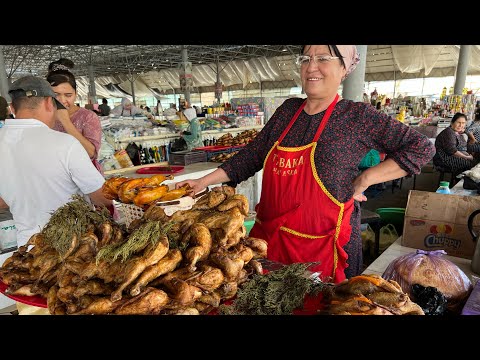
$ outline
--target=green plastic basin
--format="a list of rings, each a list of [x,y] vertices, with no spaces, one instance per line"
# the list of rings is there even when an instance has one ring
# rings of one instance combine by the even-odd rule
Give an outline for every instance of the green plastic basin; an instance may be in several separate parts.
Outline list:
[[[399,235],[403,233],[404,220],[405,214],[405,208],[379,208],[374,211],[381,217],[383,225],[391,224],[394,225]]]

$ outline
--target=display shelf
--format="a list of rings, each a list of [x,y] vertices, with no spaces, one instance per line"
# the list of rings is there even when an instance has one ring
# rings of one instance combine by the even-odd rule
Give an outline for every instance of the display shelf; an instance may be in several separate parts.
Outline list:
[[[140,136],[135,137],[121,138],[116,141],[119,143],[125,143],[132,142],[147,141],[165,139],[170,139],[179,138],[181,134],[164,134],[162,135]],[[265,126],[261,125],[252,126],[237,128],[233,128],[217,130],[210,130],[202,131],[202,135],[211,135],[222,134],[227,132],[234,133],[239,133],[248,130],[257,129],[261,129]]]
[[[129,142],[148,141],[152,140],[169,139],[173,139],[178,138],[181,136],[178,134],[161,134],[163,135],[158,135],[140,136],[124,138],[121,138],[116,141],[119,143]]]

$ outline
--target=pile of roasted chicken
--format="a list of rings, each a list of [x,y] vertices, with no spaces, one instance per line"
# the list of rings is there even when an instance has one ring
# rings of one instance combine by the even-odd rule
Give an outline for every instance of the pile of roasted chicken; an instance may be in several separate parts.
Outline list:
[[[386,280],[379,276],[371,274],[353,277],[334,286],[324,293],[327,304],[322,313],[336,315],[424,315],[424,312],[420,306],[412,301],[407,294],[403,292],[399,284],[393,280]]]
[[[262,273],[262,266],[256,259],[267,257],[267,244],[264,240],[248,237],[243,223],[249,209],[246,197],[236,193],[234,188],[223,186],[212,190],[197,201],[191,210],[178,211],[171,216],[166,215],[161,207],[153,205],[145,212],[143,217],[130,225],[129,234],[113,221],[94,224],[80,237],[74,236],[66,253],[61,255],[52,247],[46,244],[41,233],[32,236],[27,245],[20,247],[4,264],[0,271],[0,279],[10,287],[6,291],[13,295],[41,295],[46,297],[50,314],[205,314],[217,307],[224,300],[234,298],[238,285],[256,273]],[[170,224],[167,234],[147,241],[143,249],[137,251],[127,259],[118,258],[111,262],[97,256],[102,248],[126,243],[130,236],[152,222]]]

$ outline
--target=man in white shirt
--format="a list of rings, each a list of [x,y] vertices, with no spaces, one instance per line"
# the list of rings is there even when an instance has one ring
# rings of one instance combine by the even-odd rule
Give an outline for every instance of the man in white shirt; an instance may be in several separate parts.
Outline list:
[[[0,131],[0,208],[10,208],[17,230],[17,245],[23,246],[33,234],[40,232],[49,220],[53,212],[68,202],[72,201],[72,195],[77,194],[83,195],[97,206],[112,206],[112,201],[105,198],[101,190],[105,180],[95,167],[80,142],[71,135],[53,130],[58,114],[60,106],[49,83],[42,78],[27,76],[16,81],[11,85],[9,93],[12,99],[12,106],[16,119],[7,119],[4,126]]]

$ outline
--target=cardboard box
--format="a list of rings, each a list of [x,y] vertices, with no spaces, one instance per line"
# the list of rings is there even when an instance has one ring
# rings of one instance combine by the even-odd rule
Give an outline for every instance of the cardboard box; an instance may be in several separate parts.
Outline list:
[[[475,244],[469,231],[467,224],[469,215],[475,210],[480,209],[480,196],[463,196],[412,190],[409,193],[405,215],[402,242],[403,246],[426,250],[438,250],[442,249],[446,251],[448,255],[471,259],[473,255]],[[480,216],[476,216],[473,225],[478,233],[480,226]]]

